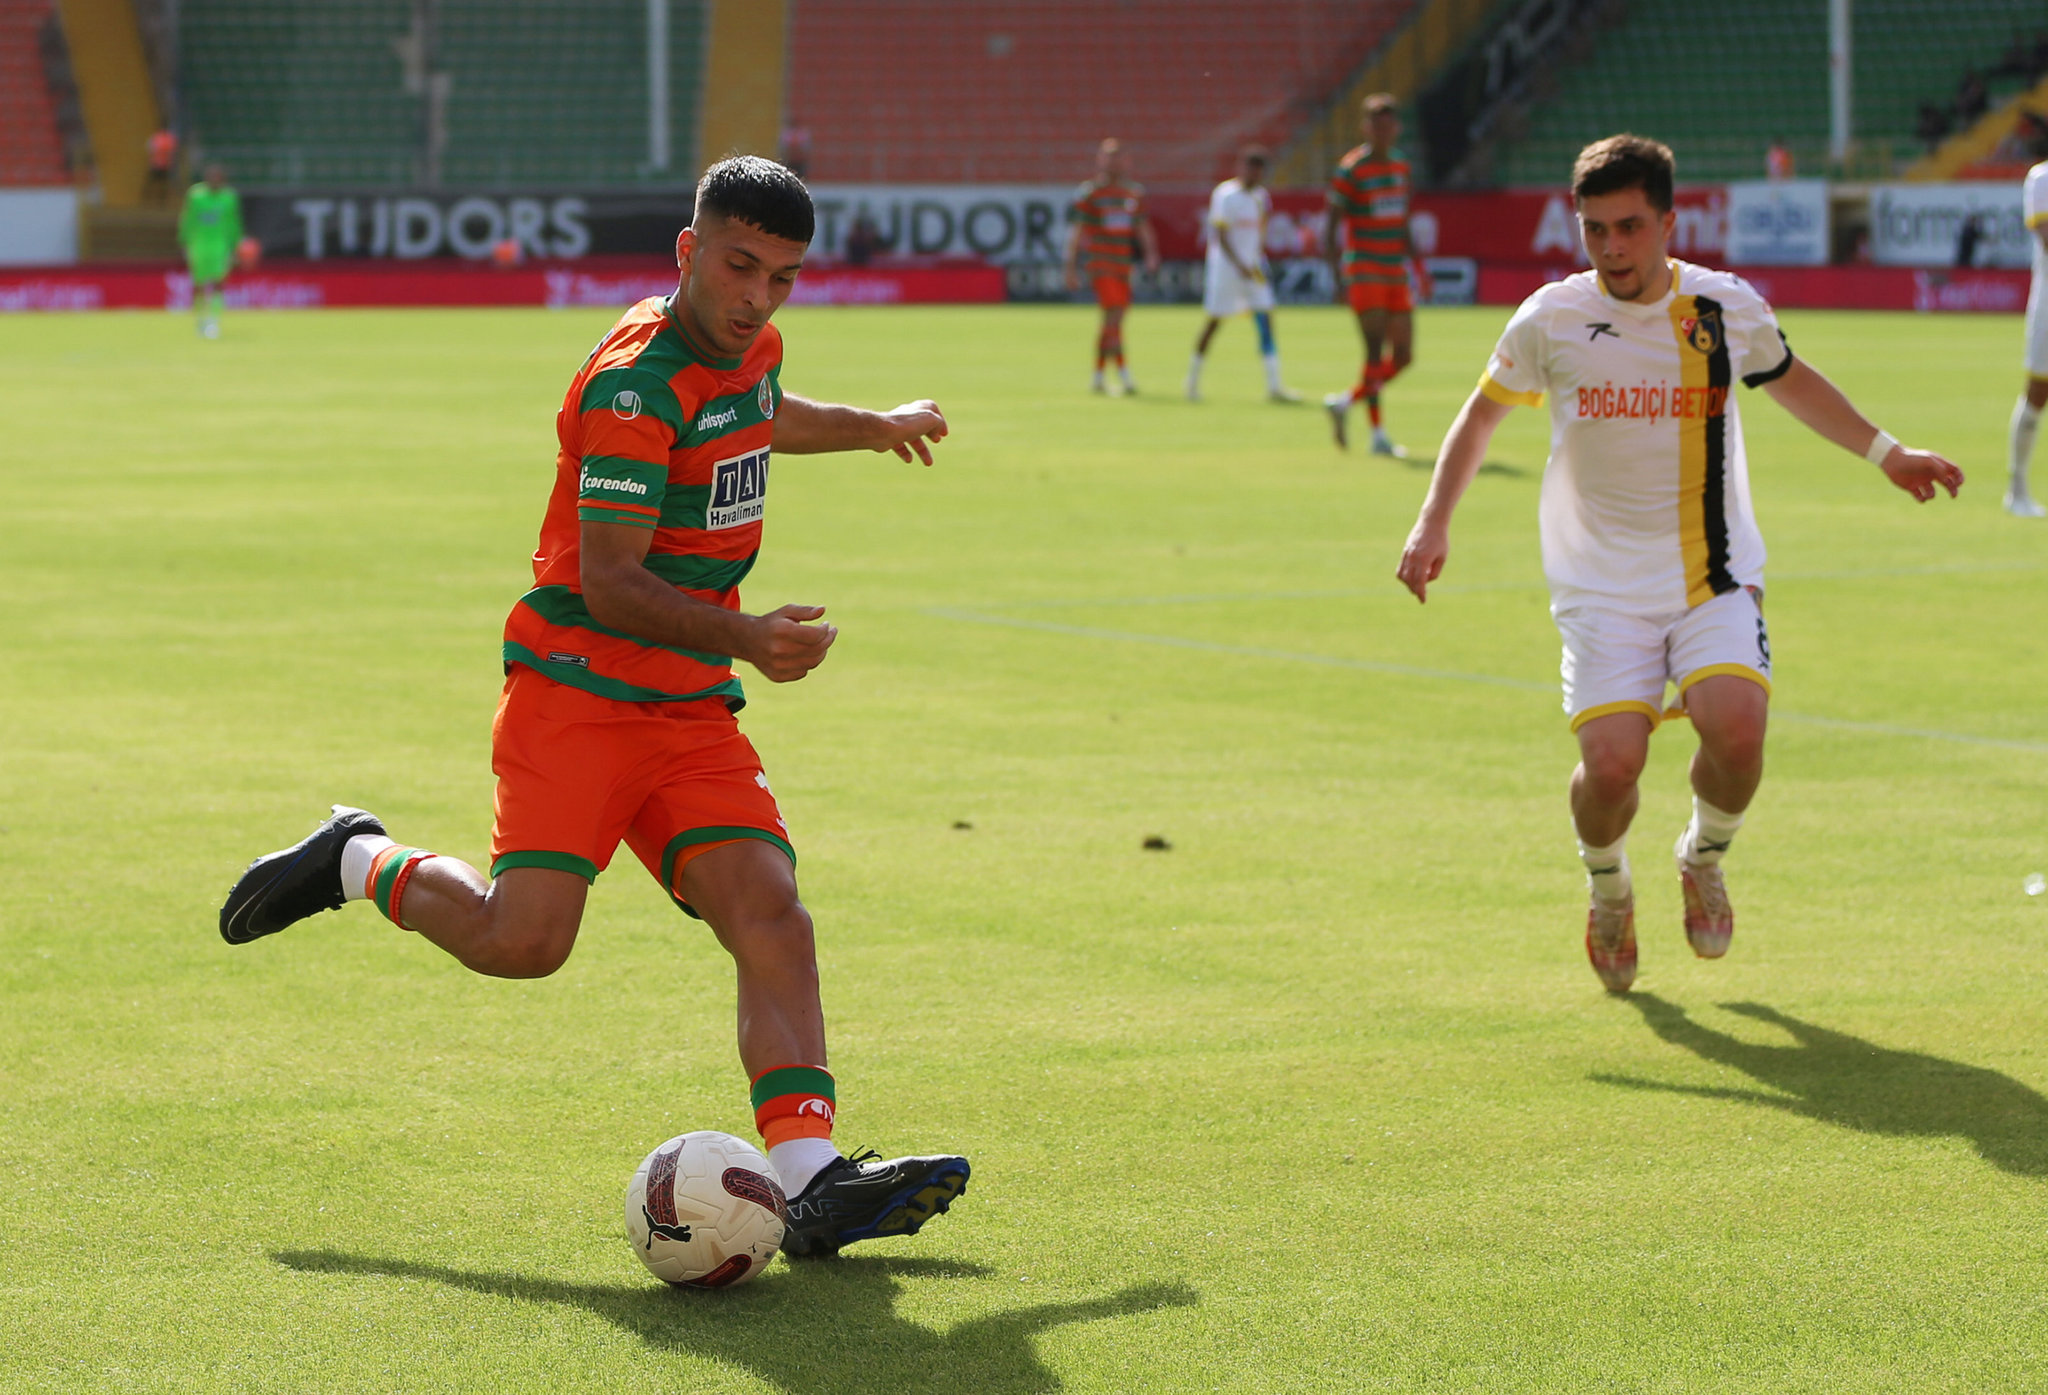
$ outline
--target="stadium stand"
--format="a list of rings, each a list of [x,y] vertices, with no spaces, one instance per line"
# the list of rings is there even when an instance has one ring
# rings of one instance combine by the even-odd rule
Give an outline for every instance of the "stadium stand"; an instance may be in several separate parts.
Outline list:
[[[54,104],[45,78],[40,36],[53,15],[53,0],[0,0],[0,186],[61,186],[71,182]]]
[[[1415,0],[1269,0],[1255,8],[1234,0],[980,0],[874,0],[857,6],[823,0],[792,0],[789,55],[790,122],[810,135],[809,177],[820,181],[1031,182],[1078,179],[1101,136],[1115,134],[1131,147],[1136,175],[1152,185],[1210,181],[1225,171],[1234,148],[1251,139],[1279,148],[1322,112],[1330,98],[1416,7]]]
[[[437,0],[429,8],[404,0],[349,0],[340,4],[285,6],[270,0],[185,0],[178,10],[187,143],[228,165],[238,184],[390,185],[423,182],[466,186],[618,184],[688,178],[692,158],[706,0],[674,0],[671,5],[670,134],[677,170],[649,169],[645,0]]]
[[[1533,111],[1526,129],[1498,149],[1493,174],[1509,185],[1561,183],[1575,153],[1589,139],[1626,128],[1666,140],[1678,150],[1682,179],[1762,178],[1765,148],[1776,137],[1792,148],[1802,172],[1825,173],[1829,124],[1827,7],[1774,0],[1726,0],[1707,8],[1691,0],[1633,0],[1625,21],[1604,34],[1585,63],[1558,75],[1556,95]],[[1854,120],[1862,157],[1851,173],[1890,175],[1924,148],[1914,135],[1923,103],[1949,104],[1965,72],[1993,67],[2019,31],[2030,33],[2045,22],[2039,0],[1855,0],[1853,30]]]

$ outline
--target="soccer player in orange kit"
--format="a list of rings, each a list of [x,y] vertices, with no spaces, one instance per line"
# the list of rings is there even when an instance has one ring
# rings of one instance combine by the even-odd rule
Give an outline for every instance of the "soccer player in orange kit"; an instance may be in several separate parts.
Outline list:
[[[746,660],[771,682],[797,681],[825,660],[836,634],[818,606],[788,605],[760,616],[741,611],[737,588],[759,552],[771,453],[882,450],[926,462],[948,423],[929,399],[878,412],[808,401],[780,387],[781,333],[768,321],[793,288],[815,227],[809,191],[784,167],[751,155],[716,163],[699,182],[693,222],[677,236],[678,290],[631,307],[575,374],[559,414],[555,479],[534,561],[535,584],[512,609],[503,637],[506,682],[493,731],[496,807],[489,876],[459,860],[394,842],[371,813],[342,806],[304,842],[252,862],[221,907],[221,935],[239,945],[352,899],[369,899],[396,925],[419,933],[477,972],[510,978],[547,976],[569,957],[590,884],[624,841],[684,913],[705,920],[737,963],[739,1046],[759,1129],[790,1200],[785,1252],[826,1255],[855,1240],[913,1232],[965,1190],[970,1168],[965,1157],[844,1158],[831,1143],[837,1092],[827,1061],[811,918],[798,899],[793,848],[759,760],[734,718],[744,700],[732,657]]]
[[[1097,175],[1080,186],[1069,210],[1072,223],[1065,256],[1065,281],[1069,290],[1078,289],[1085,274],[1102,312],[1091,391],[1105,392],[1105,365],[1114,361],[1125,393],[1138,391],[1125,361],[1121,325],[1132,298],[1133,265],[1141,256],[1148,272],[1157,271],[1160,260],[1154,231],[1145,212],[1143,187],[1127,179],[1127,165],[1120,142],[1112,138],[1102,141],[1097,154]]]

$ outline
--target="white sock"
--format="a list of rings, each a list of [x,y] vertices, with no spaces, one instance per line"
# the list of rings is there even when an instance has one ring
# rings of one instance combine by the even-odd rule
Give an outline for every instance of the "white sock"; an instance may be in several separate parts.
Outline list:
[[[2030,405],[2026,396],[2022,393],[2011,417],[2009,442],[2010,462],[2010,492],[2016,496],[2025,496],[2028,492],[2027,483],[2028,469],[2042,410]]]
[[[1132,385],[1133,381],[1131,373],[1126,364],[1120,362],[1117,367],[1120,378],[1124,386],[1128,387]]]
[[[1265,369],[1269,392],[1277,394],[1283,390],[1282,386],[1279,355],[1276,350],[1262,355]]]
[[[367,882],[372,862],[377,854],[394,845],[396,841],[380,834],[362,834],[349,839],[342,852],[340,873],[344,895],[347,900],[362,899],[367,895]]]
[[[1632,892],[1631,872],[1625,850],[1626,834],[1610,845],[1595,848],[1579,840],[1580,855],[1589,872],[1589,883],[1595,896],[1611,905],[1628,899]]]
[[[1730,814],[1711,805],[1695,794],[1693,818],[1682,835],[1678,847],[1679,855],[1691,864],[1705,866],[1718,864],[1744,820],[1743,814]]]
[[[1203,354],[1197,350],[1191,357],[1187,380],[1187,390],[1189,394],[1195,393],[1198,389],[1199,380],[1203,364]]]
[[[800,1194],[823,1169],[841,1156],[829,1139],[804,1137],[786,1141],[769,1149],[768,1157],[787,1196],[794,1197]]]

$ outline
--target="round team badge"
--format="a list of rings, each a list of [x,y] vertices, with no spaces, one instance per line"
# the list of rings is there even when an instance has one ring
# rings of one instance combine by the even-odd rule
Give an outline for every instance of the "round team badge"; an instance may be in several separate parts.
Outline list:
[[[775,403],[772,385],[769,380],[764,378],[758,386],[757,399],[759,409],[764,420],[771,420],[775,412]]]
[[[630,421],[640,415],[643,408],[642,398],[631,389],[619,391],[612,402],[612,412],[621,419]]]

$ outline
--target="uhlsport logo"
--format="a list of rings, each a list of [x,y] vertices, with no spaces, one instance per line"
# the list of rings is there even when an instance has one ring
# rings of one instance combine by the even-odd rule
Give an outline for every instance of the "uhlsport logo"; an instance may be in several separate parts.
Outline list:
[[[714,430],[720,427],[734,425],[738,419],[738,408],[734,406],[717,412],[706,412],[699,415],[693,424],[693,428],[700,433]]]
[[[816,1114],[828,1125],[833,1122],[834,1114],[832,1103],[821,1097],[814,1096],[804,1100],[799,1106],[797,1112],[799,1116],[806,1114]]]
[[[640,415],[643,409],[642,399],[634,390],[628,389],[619,392],[612,401],[612,412],[621,419],[630,421]]]
[[[763,448],[744,455],[717,462],[714,467],[711,495],[707,506],[705,528],[709,530],[721,530],[758,522],[764,517],[770,450]]]
[[[757,401],[760,412],[764,420],[772,420],[775,413],[775,401],[772,383],[765,377],[759,384],[757,391]]]

